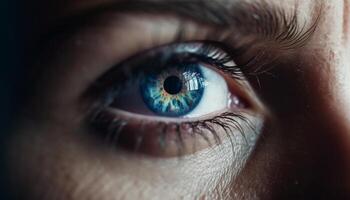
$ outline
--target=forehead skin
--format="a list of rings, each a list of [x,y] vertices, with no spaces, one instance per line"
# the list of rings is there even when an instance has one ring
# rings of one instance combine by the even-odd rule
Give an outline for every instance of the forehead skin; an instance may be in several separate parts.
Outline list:
[[[121,2],[130,2],[135,0],[61,0],[63,1],[55,0],[51,1],[39,0],[27,2],[25,7],[30,8],[29,14],[36,17],[35,23],[42,25],[47,25],[51,26],[61,18],[85,12],[95,7],[103,5],[107,5],[112,3]],[[265,2],[269,4],[281,5],[281,7],[292,7],[296,5],[305,11],[305,14],[308,14],[313,11],[312,7],[314,7],[316,3],[312,1],[285,0],[284,1],[272,0],[215,0],[218,2],[222,2],[226,5],[231,5],[235,3],[248,2]],[[168,0],[145,0],[143,1],[161,2],[165,2]],[[180,0],[171,0],[173,3],[174,1],[185,2]],[[46,26],[42,26],[38,29],[45,29]],[[184,0],[191,2],[194,0]]]
[[[266,2],[284,7],[292,7],[296,4],[303,15],[309,18],[315,13],[316,5],[322,3],[324,10],[316,32],[304,53],[308,55],[308,59],[305,63],[302,73],[290,70],[293,73],[300,75],[299,88],[304,91],[299,93],[304,95],[303,100],[307,106],[297,109],[303,115],[313,115],[301,123],[298,119],[298,112],[293,116],[282,116],[276,125],[276,131],[266,138],[266,143],[257,147],[259,151],[253,155],[245,170],[241,174],[236,183],[231,186],[238,194],[231,194],[239,199],[260,199],[264,197],[270,199],[274,197],[273,193],[296,190],[300,188],[300,184],[304,184],[305,190],[296,192],[315,192],[306,189],[313,189],[321,193],[333,190],[346,196],[345,191],[349,191],[350,185],[350,174],[345,172],[350,170],[350,149],[350,83],[350,55],[350,25],[350,0],[317,1],[313,0],[265,0]],[[112,2],[112,0],[57,0],[53,1],[43,0],[29,2],[31,10],[27,12],[34,16],[36,25],[35,32],[40,33],[45,32],[60,19],[71,15],[84,12],[96,6]],[[297,145],[281,150],[278,144],[282,144],[280,140],[294,141]],[[83,191],[86,193],[80,199],[87,199],[93,196],[92,191]],[[320,183],[314,189],[307,184],[315,183],[312,176]],[[134,186],[126,183],[121,190],[126,188],[131,190]],[[109,182],[115,178],[106,176],[102,181]],[[83,190],[82,188],[65,188],[66,191]],[[112,190],[108,184],[102,190],[107,191]],[[319,142],[315,142],[315,136],[322,137]],[[325,150],[325,146],[333,146],[330,151]],[[73,180],[77,182],[81,181],[94,182],[94,180]],[[309,132],[316,132],[310,136],[303,136]],[[75,199],[74,194],[70,194],[71,199]],[[275,96],[274,92],[266,95]],[[303,137],[296,137],[299,132]],[[81,173],[77,168],[75,173]],[[275,91],[273,85],[270,90]],[[276,196],[283,197],[283,193]],[[285,135],[281,138],[281,132]],[[59,192],[52,188],[53,192]],[[83,160],[88,158],[78,158]]]

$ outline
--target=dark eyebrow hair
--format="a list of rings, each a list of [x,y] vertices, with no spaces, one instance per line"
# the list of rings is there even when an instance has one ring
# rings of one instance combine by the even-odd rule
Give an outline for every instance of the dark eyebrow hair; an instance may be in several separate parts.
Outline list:
[[[307,24],[307,19],[302,24],[298,19],[298,14],[296,9],[288,11],[283,8],[270,5],[264,1],[251,3],[236,1],[222,0],[224,1],[202,0],[174,1],[140,0],[130,0],[127,2],[113,2],[98,6],[81,14],[71,16],[65,19],[50,31],[48,35],[63,32],[67,29],[73,29],[80,25],[89,23],[92,17],[108,12],[143,13],[159,15],[162,14],[173,14],[182,17],[188,18],[198,22],[214,26],[224,29],[229,29],[229,27],[235,27],[245,34],[252,34],[257,35],[266,40],[270,40],[279,43],[281,47],[286,49],[299,47],[304,45],[310,38],[316,30],[322,9],[320,9],[311,23]]]

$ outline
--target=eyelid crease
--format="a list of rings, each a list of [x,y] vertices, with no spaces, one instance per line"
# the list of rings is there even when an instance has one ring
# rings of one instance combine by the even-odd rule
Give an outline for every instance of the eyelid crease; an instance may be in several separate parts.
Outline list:
[[[306,25],[307,22],[302,23],[298,20],[296,8],[292,12],[288,12],[283,8],[270,5],[264,1],[252,3],[245,2],[241,3],[233,2],[230,7],[221,2],[213,1],[170,1],[165,2],[159,1],[149,1],[137,0],[125,2],[114,2],[107,4],[98,6],[86,12],[61,19],[58,25],[42,36],[41,44],[57,35],[75,30],[80,26],[88,24],[95,18],[103,14],[110,13],[133,13],[154,14],[158,15],[167,14],[173,14],[181,18],[189,19],[215,27],[221,32],[229,30],[241,32],[243,34],[255,35],[263,40],[276,42],[280,44],[282,48],[288,49],[301,47],[308,41],[316,30],[322,11],[322,5],[319,10],[316,17],[310,25]]]

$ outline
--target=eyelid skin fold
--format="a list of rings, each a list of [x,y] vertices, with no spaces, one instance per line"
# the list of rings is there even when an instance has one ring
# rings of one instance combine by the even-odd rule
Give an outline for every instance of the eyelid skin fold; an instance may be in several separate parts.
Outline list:
[[[298,17],[297,5],[288,9],[262,1],[263,2],[237,2],[205,1],[200,2],[192,1],[169,1],[165,2],[149,1],[116,2],[108,3],[87,11],[80,15],[69,18],[63,18],[57,26],[50,30],[46,36],[40,37],[48,39],[57,34],[61,34],[63,30],[71,30],[75,27],[79,27],[88,24],[92,21],[100,16],[114,14],[118,13],[122,14],[139,15],[151,15],[172,16],[185,21],[192,21],[210,27],[212,27],[220,32],[229,29],[244,35],[253,35],[263,41],[269,41],[279,44],[280,48],[292,49],[303,46],[310,38],[316,30],[320,18],[323,10],[322,4],[315,11],[314,19],[309,22]]]

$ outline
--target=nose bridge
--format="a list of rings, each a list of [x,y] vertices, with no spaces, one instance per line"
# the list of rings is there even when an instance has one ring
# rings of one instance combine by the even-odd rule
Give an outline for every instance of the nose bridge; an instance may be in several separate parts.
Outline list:
[[[313,81],[312,86],[314,95],[311,100],[321,104],[316,109],[327,116],[321,115],[333,123],[345,130],[349,130],[350,120],[350,31],[350,13],[350,0],[340,0],[338,4],[333,4],[325,3],[325,7],[322,15],[323,19],[318,26],[319,31],[315,33],[314,39],[318,40],[313,42],[314,47],[312,47],[311,51],[316,53],[312,56],[314,60],[309,70],[309,79]]]
[[[334,48],[327,50],[328,54],[321,54],[315,57],[319,58],[318,64],[307,72],[307,76],[305,81],[309,86],[307,89],[309,94],[306,101],[310,105],[305,112],[306,116],[305,124],[300,125],[306,127],[304,131],[309,133],[309,145],[315,145],[315,148],[311,148],[315,156],[320,161],[315,161],[316,165],[320,170],[320,182],[327,190],[331,190],[335,193],[340,193],[345,197],[350,198],[350,69],[349,64],[350,62],[348,54],[344,53],[344,49],[339,49]]]
[[[346,47],[342,46],[335,46],[324,53],[315,57],[322,58],[317,65],[320,67],[311,69],[309,74],[310,78],[311,89],[312,89],[309,101],[313,108],[313,112],[318,113],[316,118],[320,126],[326,129],[331,129],[335,132],[334,137],[341,137],[344,142],[349,141],[350,143],[350,57],[348,53],[350,48],[350,46]]]

